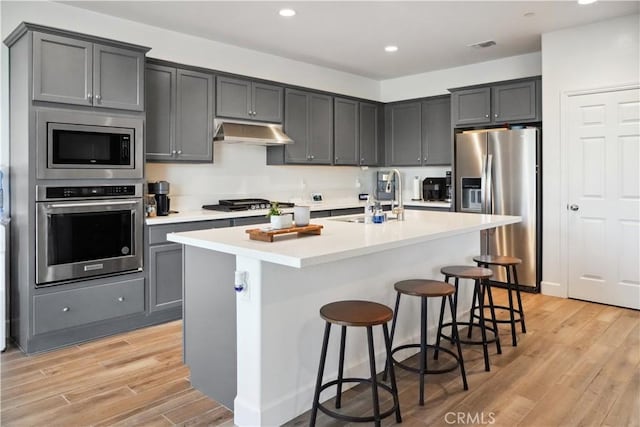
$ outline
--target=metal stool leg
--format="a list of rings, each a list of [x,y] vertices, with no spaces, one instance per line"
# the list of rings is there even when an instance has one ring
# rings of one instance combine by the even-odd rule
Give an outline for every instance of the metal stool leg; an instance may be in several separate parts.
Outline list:
[[[369,355],[371,378],[371,385],[373,401],[374,419],[376,427],[380,427],[381,423],[380,410],[378,392],[378,388],[376,376],[375,357],[373,341],[373,335],[371,326],[367,326],[367,332]]]
[[[483,346],[483,350],[485,367],[485,371],[490,371],[487,340],[485,323],[484,310],[479,310],[480,320],[479,326],[481,331]],[[484,304],[484,290],[480,283],[480,280],[475,280],[475,290],[478,294],[479,305],[481,308]]]
[[[419,381],[420,385],[419,398],[419,405],[424,407],[424,386],[426,365],[427,339],[426,323],[427,315],[427,298],[422,296],[421,301],[421,335],[420,358],[420,370],[419,374],[420,376]]]
[[[455,334],[455,340],[457,348],[458,355],[464,390],[468,390],[468,386],[462,353],[461,346],[459,338],[459,334],[457,326],[456,314],[452,296],[450,294],[448,297],[450,309],[451,309],[453,333]]]
[[[445,308],[446,304],[446,297],[442,297],[441,308],[439,317],[439,321],[438,334],[437,334],[435,346],[433,359],[436,360],[438,359],[440,343],[441,336],[440,333],[440,325],[442,325],[443,321]]]
[[[327,351],[328,344],[330,333],[331,325],[328,321],[326,323],[324,335],[321,353],[317,378],[314,395],[314,398],[312,406],[312,411],[310,419],[310,427],[314,427],[315,426],[319,402],[320,395],[320,391],[322,384],[322,379],[324,371]]]
[[[489,304],[491,316],[492,323],[495,333],[495,340],[496,344],[497,354],[501,354],[501,346],[499,336],[498,326],[492,294],[491,286],[488,281],[483,281],[482,285],[486,291],[488,295]],[[484,311],[484,307],[482,310]]]
[[[341,406],[341,397],[342,387],[343,373],[344,363],[345,347],[346,335],[347,327],[342,325],[340,348],[339,359],[339,366],[337,382],[337,392],[335,404],[336,409],[339,409]]]
[[[389,370],[389,375],[391,384],[391,388],[393,392],[394,404],[397,408],[395,412],[396,416],[396,422],[401,423],[402,421],[399,402],[398,392],[394,368],[390,364],[386,364]],[[383,323],[383,333],[385,341],[385,345],[387,354],[387,359],[391,361],[391,350],[392,348],[388,328],[386,323]]]
[[[392,345],[395,332],[396,325],[401,294],[398,291],[393,315],[391,331],[390,338],[390,346]],[[385,368],[382,379],[385,381],[387,380],[387,374],[393,363],[390,352],[389,352],[385,366]],[[386,328],[386,323],[385,326]]]
[[[515,316],[513,302],[513,297],[512,292],[513,292],[511,280],[510,266],[505,266],[507,278],[507,287],[509,306],[510,317],[510,321],[512,340],[512,344],[514,347],[517,346],[516,327],[515,320]]]
[[[520,317],[521,327],[522,333],[526,333],[525,318],[525,316],[522,304],[519,283],[517,276],[516,266],[514,264],[513,269],[514,281],[516,289],[516,293],[518,304],[518,308],[520,313]]]
[[[444,311],[445,310],[441,309],[438,326],[437,333],[437,345],[439,345],[441,336],[443,336],[442,331],[443,325]],[[446,275],[445,276],[445,283],[449,283],[450,276]],[[457,299],[457,279],[455,279],[456,297]],[[434,355],[434,359],[437,359],[437,349]],[[456,302],[457,304],[457,300],[456,298]]]
[[[472,299],[472,304],[470,314],[469,325],[468,327],[467,338],[471,338],[472,334],[472,330],[474,322],[474,315],[476,308],[476,299],[477,295],[474,291]],[[478,304],[480,307],[480,309],[482,309],[482,305]]]

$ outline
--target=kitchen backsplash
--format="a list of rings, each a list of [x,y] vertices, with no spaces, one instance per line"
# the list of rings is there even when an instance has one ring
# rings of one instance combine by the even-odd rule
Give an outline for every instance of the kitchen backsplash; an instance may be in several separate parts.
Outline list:
[[[204,204],[214,204],[220,199],[230,198],[263,197],[274,200],[301,202],[309,202],[311,192],[321,192],[325,200],[357,199],[357,194],[371,192],[376,172],[379,168],[342,167],[328,166],[266,166],[266,148],[261,146],[239,145],[216,143],[214,147],[214,164],[147,163],[145,172],[148,181],[165,180],[170,183],[171,208],[175,210],[197,210]],[[420,168],[399,168],[403,176],[403,194],[407,200],[411,198],[411,182],[414,176],[444,176],[449,167],[424,167]]]

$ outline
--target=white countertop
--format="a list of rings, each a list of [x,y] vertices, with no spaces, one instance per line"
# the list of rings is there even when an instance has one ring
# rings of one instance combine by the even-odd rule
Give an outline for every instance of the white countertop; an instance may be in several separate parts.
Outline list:
[[[245,217],[262,216],[266,216],[268,209],[227,212],[201,209],[192,211],[183,211],[165,216],[159,216],[146,218],[146,225],[156,225],[198,221],[214,220]],[[364,210],[365,202],[355,200],[337,200],[337,201],[314,203],[311,202],[307,204],[311,207],[311,211],[315,211],[352,208],[360,207]],[[439,208],[449,208],[451,203],[445,202],[437,202],[409,201],[404,203],[405,206],[413,206]],[[285,208],[283,211],[288,214],[294,210]],[[389,202],[383,202],[383,204],[389,204]]]
[[[427,211],[405,211],[406,221],[391,221],[381,224],[368,224],[341,222],[331,218],[311,220],[313,224],[324,225],[321,235],[313,235],[297,238],[295,234],[277,237],[273,243],[250,240],[244,230],[258,226],[234,227],[167,234],[167,240],[183,244],[283,265],[299,268],[382,251],[504,225],[520,222],[521,217]]]

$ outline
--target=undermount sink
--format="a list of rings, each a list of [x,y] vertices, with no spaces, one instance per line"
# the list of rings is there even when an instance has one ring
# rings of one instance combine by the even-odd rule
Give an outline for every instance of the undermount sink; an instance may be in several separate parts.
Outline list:
[[[365,216],[363,215],[356,215],[358,216],[339,217],[333,218],[329,218],[330,220],[335,221],[353,223],[364,223],[365,221]],[[397,220],[397,217],[393,217],[387,216],[385,221]]]

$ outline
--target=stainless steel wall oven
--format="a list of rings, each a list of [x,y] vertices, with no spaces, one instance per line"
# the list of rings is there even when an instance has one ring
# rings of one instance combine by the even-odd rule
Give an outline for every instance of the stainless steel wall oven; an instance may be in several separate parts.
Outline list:
[[[69,186],[39,185],[36,189],[36,286],[54,285],[63,282],[97,276],[121,273],[141,270],[143,265],[143,216],[142,183],[117,185]]]
[[[143,118],[138,118],[74,112],[63,110],[42,109],[36,112],[37,130],[37,179],[108,179],[112,178],[131,179],[143,179]]]

